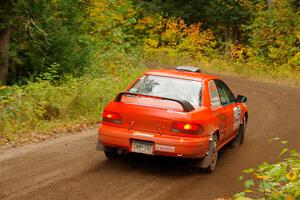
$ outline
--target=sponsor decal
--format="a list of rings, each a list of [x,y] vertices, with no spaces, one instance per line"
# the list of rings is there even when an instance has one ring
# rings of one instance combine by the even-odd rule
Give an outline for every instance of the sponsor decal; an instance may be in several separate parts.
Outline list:
[[[134,132],[133,135],[138,136],[149,137],[153,137],[155,136],[150,134],[138,132]]]
[[[241,110],[240,106],[237,106],[233,108],[234,118],[233,130],[235,131],[238,130],[239,127],[241,122]]]
[[[174,146],[170,146],[157,144],[155,146],[155,150],[159,151],[170,152],[175,152],[175,147]]]

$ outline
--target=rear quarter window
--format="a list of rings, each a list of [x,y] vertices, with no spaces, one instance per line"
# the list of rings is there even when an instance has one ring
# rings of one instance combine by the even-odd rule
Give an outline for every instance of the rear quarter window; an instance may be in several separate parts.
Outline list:
[[[216,107],[221,105],[221,103],[219,95],[215,82],[212,79],[209,83],[209,89],[210,97],[211,107]]]

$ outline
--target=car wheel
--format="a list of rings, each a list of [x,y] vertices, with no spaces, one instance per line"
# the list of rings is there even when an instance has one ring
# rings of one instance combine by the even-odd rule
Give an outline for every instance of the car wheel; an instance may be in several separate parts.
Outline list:
[[[217,163],[218,153],[218,138],[216,134],[214,134],[212,138],[212,140],[210,144],[208,155],[209,160],[209,164],[208,167],[204,168],[206,172],[210,173],[210,172],[214,171],[215,168]]]
[[[105,151],[104,149],[104,154],[107,159],[112,160],[117,158],[118,156],[117,151],[114,149],[106,149]]]
[[[238,147],[239,146],[243,143],[245,135],[246,125],[246,119],[244,118],[243,122],[240,127],[239,131],[236,137],[231,141],[231,145],[234,147]]]

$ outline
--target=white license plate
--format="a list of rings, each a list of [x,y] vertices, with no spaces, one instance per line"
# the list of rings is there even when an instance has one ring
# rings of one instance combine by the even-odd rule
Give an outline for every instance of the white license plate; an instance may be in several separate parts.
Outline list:
[[[147,154],[153,154],[153,145],[152,143],[137,141],[133,140],[132,143],[132,152]]]

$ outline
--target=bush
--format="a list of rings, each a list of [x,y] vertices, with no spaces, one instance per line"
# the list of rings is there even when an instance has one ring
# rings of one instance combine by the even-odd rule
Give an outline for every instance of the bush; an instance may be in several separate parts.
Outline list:
[[[300,40],[299,34],[300,30],[299,22],[300,18],[299,12],[296,11],[295,6],[293,6],[293,2],[288,0],[275,0],[277,1],[272,1],[272,5],[268,8],[262,10],[256,13],[254,21],[247,27],[250,31],[250,42],[248,51],[249,57],[249,61],[254,62],[259,62],[275,67],[283,65],[288,63],[294,70],[299,69],[299,56],[296,55],[300,52],[299,44]]]
[[[274,164],[264,163],[258,166],[258,168],[244,170],[243,173],[247,175],[248,179],[245,180],[245,190],[242,192],[235,195],[235,200],[244,200],[259,199],[263,200],[267,199],[274,200],[295,200],[300,198],[300,154],[295,150],[290,151],[285,147],[281,152],[280,156],[289,152],[289,156],[281,161]],[[239,178],[242,180],[245,178],[243,176]]]
[[[177,52],[182,53],[189,54],[194,57],[197,55],[208,55],[216,44],[215,38],[211,30],[203,30],[200,23],[192,24],[188,26],[183,19],[177,18],[166,18],[160,17],[152,26],[149,32],[149,36],[145,40],[145,44],[146,48],[163,48],[176,49]]]
[[[70,75],[57,82],[50,80],[52,76],[47,74],[48,80],[41,79],[37,82],[30,82],[23,86],[2,87],[0,90],[0,138],[10,141],[14,141],[19,137],[29,132],[35,131],[42,132],[48,132],[58,127],[62,128],[71,123],[89,123],[101,120],[101,114],[104,107],[118,92],[124,90],[132,80],[142,72],[142,68],[135,68],[129,60],[117,56],[114,58],[107,58],[118,70],[111,68],[105,68],[105,62],[99,67],[93,66],[83,77],[75,78]]]

